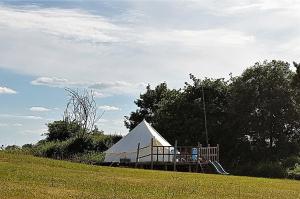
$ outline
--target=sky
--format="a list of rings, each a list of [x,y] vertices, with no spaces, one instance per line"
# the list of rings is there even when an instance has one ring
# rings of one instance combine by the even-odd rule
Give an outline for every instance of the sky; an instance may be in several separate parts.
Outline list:
[[[299,62],[300,46],[300,2],[295,0],[230,0],[214,1],[210,0],[186,1],[158,1],[104,1],[80,0],[32,1],[0,0],[0,145],[34,143],[43,138],[43,134],[47,132],[47,123],[61,119],[68,99],[64,88],[92,89],[96,94],[99,113],[106,112],[96,125],[108,134],[125,134],[129,131],[123,125],[124,116],[135,110],[134,100],[144,91],[147,84],[155,85],[166,81],[171,88],[182,87],[191,73],[200,78],[209,77],[218,78],[223,77],[228,78],[230,74],[239,75],[248,67],[259,61],[276,59]]]

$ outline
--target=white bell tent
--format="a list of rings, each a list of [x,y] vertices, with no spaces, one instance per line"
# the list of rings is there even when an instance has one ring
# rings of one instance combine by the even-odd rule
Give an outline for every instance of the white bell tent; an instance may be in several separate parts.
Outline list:
[[[136,162],[138,144],[140,143],[139,157],[141,157],[138,162],[147,162],[151,161],[151,142],[153,137],[153,146],[166,146],[168,147],[155,148],[154,154],[169,154],[173,151],[173,147],[150,125],[146,120],[144,120],[139,124],[125,136],[119,141],[106,151],[105,152],[105,162],[120,162],[120,159],[127,159],[131,162]],[[158,155],[159,159],[168,157],[162,157],[165,155]]]

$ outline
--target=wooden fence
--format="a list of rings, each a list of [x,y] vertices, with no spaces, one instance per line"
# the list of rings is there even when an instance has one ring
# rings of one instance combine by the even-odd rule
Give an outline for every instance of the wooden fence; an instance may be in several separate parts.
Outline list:
[[[177,164],[182,164],[201,163],[211,161],[219,161],[219,145],[212,147],[209,144],[207,147],[203,147],[200,143],[198,146],[178,146],[176,140],[174,146],[157,146],[153,144],[153,137],[150,146],[140,147],[140,144],[138,144],[136,160],[136,165],[141,162],[151,162],[151,168],[153,168],[153,164],[173,163],[175,168]],[[141,155],[139,153],[144,150],[150,151],[149,153]]]

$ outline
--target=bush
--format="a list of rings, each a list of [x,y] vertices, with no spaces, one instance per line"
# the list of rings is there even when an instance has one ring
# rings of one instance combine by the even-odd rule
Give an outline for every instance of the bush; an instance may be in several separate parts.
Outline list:
[[[104,154],[103,153],[95,152],[88,152],[86,153],[76,154],[71,157],[70,159],[75,162],[79,162],[89,164],[101,164],[99,163],[103,162],[104,158]]]
[[[288,172],[288,178],[299,180],[300,180],[300,164],[297,163],[293,169],[289,169]]]
[[[39,156],[46,157],[50,158],[63,159],[64,156],[68,155],[66,151],[66,148],[68,144],[68,141],[60,142],[50,141],[52,142],[47,142],[40,144],[36,146],[34,151],[34,155]]]
[[[48,141],[63,141],[75,136],[77,134],[81,131],[81,128],[78,124],[74,122],[60,121],[54,121],[54,122],[47,124],[48,128],[48,133],[46,133],[47,138],[45,139]]]
[[[253,171],[254,169],[251,163],[247,163],[247,164],[237,166],[237,168],[233,169],[232,173],[235,175],[251,176],[253,176]]]
[[[283,167],[288,168],[288,169],[295,168],[296,164],[300,164],[300,157],[296,156],[291,156],[289,157],[284,160],[283,161],[282,163]]]
[[[72,156],[75,154],[80,154],[88,152],[102,152],[108,149],[108,147],[121,138],[120,136],[116,136],[97,134],[98,135],[93,134],[95,135],[90,135],[83,137],[76,137],[63,141],[43,141],[39,142],[36,146],[33,147],[34,154],[38,156],[40,156],[52,158],[67,158]]]
[[[286,169],[278,163],[276,162],[260,162],[260,163],[253,164],[255,163],[250,163],[240,166],[234,173],[234,174],[246,176],[264,177],[271,178],[284,178],[288,176]]]
[[[79,162],[91,164],[98,164],[104,160],[104,154],[100,152],[90,151],[88,151],[92,148],[91,143],[92,143],[90,138],[74,138],[66,141],[58,142],[45,142],[41,144],[36,146],[34,149],[34,155],[39,156],[57,159],[65,159],[77,162]]]
[[[123,136],[116,135],[112,135],[94,134],[89,135],[89,136],[91,143],[92,150],[100,152],[104,152],[105,151],[114,144],[119,141],[122,137]]]
[[[278,163],[266,162],[262,162],[264,163],[259,163],[255,169],[254,170],[254,176],[260,177],[277,178],[283,178],[287,177],[287,171]]]
[[[92,150],[93,146],[92,145],[92,141],[90,137],[76,137],[78,138],[73,138],[69,139],[66,148],[66,152],[70,155],[78,153],[82,153],[86,151]]]
[[[10,145],[6,147],[5,150],[8,151],[14,151],[21,150],[21,148],[19,146],[15,145]]]
[[[33,144],[24,144],[22,147],[22,149],[32,149],[33,148]]]
[[[36,145],[32,146],[25,146],[30,148],[31,153],[37,156],[52,158],[59,159],[67,159],[78,162],[83,162],[91,164],[96,164],[104,160],[104,156],[103,152],[108,149],[111,145],[115,143],[121,139],[121,136],[113,135],[105,135],[101,133],[93,133],[87,135],[83,137],[75,137],[62,141],[53,141],[43,140],[39,141]]]

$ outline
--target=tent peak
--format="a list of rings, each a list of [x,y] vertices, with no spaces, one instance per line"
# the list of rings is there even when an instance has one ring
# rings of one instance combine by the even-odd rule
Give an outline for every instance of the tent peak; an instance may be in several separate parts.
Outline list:
[[[151,139],[154,138],[155,140],[156,145],[167,146],[172,146],[149,124],[145,119],[141,122],[125,136],[106,151],[104,152],[106,153],[105,160],[107,162],[119,162],[121,157],[125,157],[131,159],[131,161],[135,161],[136,157],[136,152],[138,143],[140,143],[140,146],[145,147],[150,146],[151,142]]]

